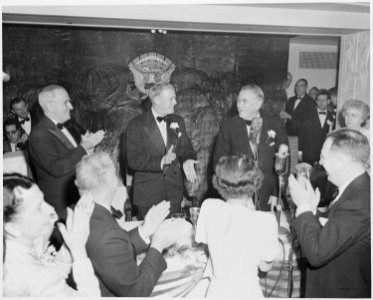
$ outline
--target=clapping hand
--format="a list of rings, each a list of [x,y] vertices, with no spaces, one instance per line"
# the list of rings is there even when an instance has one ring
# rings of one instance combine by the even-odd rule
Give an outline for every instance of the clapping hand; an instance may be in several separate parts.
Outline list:
[[[168,201],[163,200],[163,201],[156,205],[151,207],[144,219],[143,225],[139,225],[141,226],[141,231],[144,236],[144,238],[148,238],[153,234],[168,215],[170,211],[170,202]]]
[[[162,157],[161,162],[161,168],[162,170],[164,166],[169,165],[176,159],[176,155],[173,151],[174,147],[174,145],[171,145],[171,146],[165,155]]]
[[[168,220],[164,221],[154,233],[151,245],[154,248],[161,252],[166,248],[174,244],[176,241],[180,236],[183,230],[186,221],[183,219],[171,219],[173,220]]]
[[[103,140],[105,133],[102,129],[94,133],[90,133],[88,130],[83,136],[82,134],[82,138],[81,145],[88,151],[90,151],[91,150]]]
[[[299,175],[297,180],[293,175],[289,175],[289,187],[291,196],[293,201],[298,208],[302,206],[303,208],[306,207],[310,209],[314,214],[320,201],[320,192],[318,188],[314,190],[309,180]]]
[[[186,176],[187,180],[191,182],[195,182],[197,179],[197,175],[195,170],[194,165],[199,163],[199,161],[191,159],[189,159],[185,161],[183,165],[183,169]]]
[[[74,260],[86,257],[85,245],[87,241],[89,235],[90,229],[90,218],[92,214],[94,207],[93,199],[91,194],[84,194],[81,198],[75,207],[74,212],[71,208],[67,208],[67,214],[66,227],[63,223],[58,223],[57,225],[64,239],[66,245],[69,249]]]

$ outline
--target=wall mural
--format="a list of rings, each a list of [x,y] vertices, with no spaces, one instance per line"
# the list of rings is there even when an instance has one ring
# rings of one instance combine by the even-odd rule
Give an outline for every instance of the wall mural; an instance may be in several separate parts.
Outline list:
[[[99,149],[107,151],[124,166],[122,150],[121,152],[122,135],[130,119],[140,114],[147,102],[147,91],[150,83],[162,80],[169,81],[176,87],[177,99],[176,112],[184,117],[188,133],[197,152],[200,163],[197,168],[199,180],[194,186],[187,184],[187,191],[190,196],[204,197],[209,190],[209,179],[211,175],[210,156],[213,143],[221,121],[226,116],[234,113],[235,98],[241,85],[247,83],[255,83],[262,86],[266,95],[266,104],[264,108],[269,113],[276,114],[286,99],[283,84],[286,80],[289,38],[285,36],[175,33],[159,36],[140,31],[41,26],[3,25],[3,60],[4,70],[11,75],[11,80],[3,85],[3,114],[5,118],[8,113],[10,100],[17,96],[22,96],[28,101],[32,110],[40,111],[37,101],[38,92],[47,83],[59,83],[65,86],[71,97],[74,108],[72,115],[81,124],[91,131],[103,129],[108,133]]]

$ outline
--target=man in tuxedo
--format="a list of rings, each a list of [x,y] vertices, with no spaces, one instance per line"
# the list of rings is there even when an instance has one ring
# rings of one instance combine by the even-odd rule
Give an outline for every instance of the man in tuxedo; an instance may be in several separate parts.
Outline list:
[[[170,83],[157,83],[149,91],[149,97],[151,101],[151,108],[129,122],[126,133],[126,149],[128,166],[134,171],[133,196],[134,204],[137,205],[139,212],[139,218],[143,219],[150,207],[164,200],[169,200],[171,203],[170,213],[176,213],[181,211],[181,203],[184,189],[181,165],[186,177],[190,181],[196,181],[196,175],[194,166],[197,162],[196,155],[190,140],[186,132],[184,121],[182,117],[174,114],[174,107],[176,104],[176,96],[174,88]]]
[[[295,96],[290,98],[287,103],[285,110],[280,113],[280,117],[283,119],[286,119],[286,131],[289,136],[299,136],[299,131],[303,121],[306,117],[314,108],[316,103],[306,92],[308,83],[306,79],[299,79],[295,85]]]
[[[3,153],[9,152],[13,152],[21,150],[24,150],[24,144],[28,139],[28,137],[21,127],[17,118],[13,117],[11,117],[6,120],[3,125],[4,131],[6,137],[7,138],[3,140]]]
[[[316,96],[316,101],[317,107],[314,107],[306,116],[301,125],[299,132],[299,150],[302,151],[302,160],[312,165],[320,160],[320,152],[327,134],[335,128],[335,120],[333,116],[333,113],[328,110],[328,106],[330,102],[330,97],[326,89],[321,89]]]
[[[262,90],[259,86],[251,84],[242,87],[238,96],[237,105],[239,115],[231,117],[223,121],[218,134],[213,156],[213,165],[215,167],[221,157],[230,155],[243,154],[257,161],[259,167],[264,175],[263,184],[258,194],[259,198],[259,206],[261,210],[270,210],[269,200],[270,196],[277,197],[277,177],[274,170],[274,165],[275,153],[281,144],[288,144],[286,132],[280,120],[273,118],[269,118],[265,116],[261,116],[259,111],[263,104],[264,100],[264,94]],[[254,122],[262,123],[259,129],[255,127]]]
[[[13,115],[18,119],[21,126],[28,136],[30,135],[32,125],[31,116],[31,115],[28,109],[28,104],[25,99],[16,97],[10,102],[10,110]]]
[[[133,229],[128,231],[121,228],[116,221],[118,217],[112,207],[113,201],[118,185],[118,179],[114,163],[108,153],[101,152],[86,156],[78,163],[76,173],[76,183],[82,195],[91,195],[95,205],[90,221],[90,233],[86,245],[87,254],[91,261],[100,284],[101,296],[106,297],[145,297],[150,295],[160,276],[167,266],[166,262],[161,253],[166,248],[172,245],[181,234],[184,220],[168,220],[164,222],[165,217],[169,214],[170,202],[163,201],[150,209],[143,222]],[[146,252],[141,262],[137,265],[136,255]]]
[[[76,165],[83,156],[88,153],[93,151],[95,146],[100,143],[104,135],[104,131],[99,131],[93,134],[87,133],[77,141],[63,124],[70,119],[70,111],[73,109],[69,95],[63,87],[58,85],[49,85],[42,89],[39,95],[39,103],[45,115],[37,125],[32,129],[29,141],[29,150],[32,162],[35,169],[38,185],[43,192],[46,201],[54,207],[59,217],[62,221],[66,220],[66,207],[75,203],[80,198],[74,183]]]
[[[324,215],[317,213],[317,207],[320,200],[320,194],[318,190],[314,191],[309,181],[300,176],[297,181],[292,175],[289,179],[289,185],[292,198],[297,207],[296,218],[293,225],[303,252],[309,264],[307,268],[306,281],[306,298],[371,298],[371,292],[370,199],[370,176],[366,173],[365,164],[369,156],[370,149],[368,139],[358,131],[344,128],[333,132],[328,135],[322,147],[320,163],[324,166],[328,175],[328,179],[340,189],[338,195],[333,201]]]

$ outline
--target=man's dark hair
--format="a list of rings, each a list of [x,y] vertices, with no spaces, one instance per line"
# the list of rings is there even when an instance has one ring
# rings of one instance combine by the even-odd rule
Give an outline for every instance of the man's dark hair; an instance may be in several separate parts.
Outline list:
[[[320,89],[317,94],[316,98],[316,100],[318,96],[321,95],[326,95],[328,100],[332,99],[331,98],[329,92],[325,89]]]
[[[14,105],[21,103],[22,101],[26,103],[27,105],[27,101],[24,98],[20,97],[16,97],[12,99],[10,103],[10,109],[12,110]]]
[[[3,129],[5,133],[5,128],[6,126],[15,125],[15,126],[17,130],[21,129],[21,126],[19,121],[18,118],[14,117],[10,117],[6,119],[3,124]]]
[[[303,81],[306,85],[307,87],[308,85],[308,81],[304,78],[300,78],[302,79],[298,79],[296,83],[301,82],[299,81]]]
[[[337,96],[338,92],[337,87],[333,87],[329,89],[328,92],[331,98],[332,95],[333,96]]]

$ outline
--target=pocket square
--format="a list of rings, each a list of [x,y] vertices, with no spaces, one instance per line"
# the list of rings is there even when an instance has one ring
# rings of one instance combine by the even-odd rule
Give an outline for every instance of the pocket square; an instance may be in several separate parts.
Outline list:
[[[271,142],[269,145],[269,147],[271,147],[275,145],[275,142]]]

